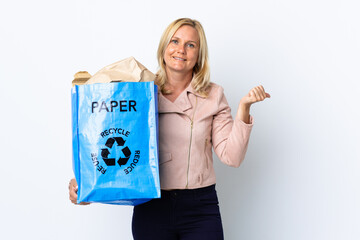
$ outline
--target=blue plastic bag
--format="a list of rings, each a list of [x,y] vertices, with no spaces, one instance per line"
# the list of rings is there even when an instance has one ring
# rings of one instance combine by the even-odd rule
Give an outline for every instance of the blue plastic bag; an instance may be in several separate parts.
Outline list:
[[[126,205],[136,205],[160,197],[160,188],[158,164],[158,137],[157,86],[152,82],[120,82],[118,83],[104,83],[76,86],[72,87],[72,117],[73,139],[73,168],[78,187],[78,203],[85,202],[95,202]]]

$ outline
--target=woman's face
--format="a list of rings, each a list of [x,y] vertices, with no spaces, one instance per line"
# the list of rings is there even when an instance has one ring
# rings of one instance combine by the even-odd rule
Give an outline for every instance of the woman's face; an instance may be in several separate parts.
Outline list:
[[[165,51],[164,58],[167,74],[171,74],[173,72],[183,73],[185,74],[192,73],[194,67],[197,61],[199,52],[199,35],[196,29],[188,25],[184,25],[177,30],[173,36]]]

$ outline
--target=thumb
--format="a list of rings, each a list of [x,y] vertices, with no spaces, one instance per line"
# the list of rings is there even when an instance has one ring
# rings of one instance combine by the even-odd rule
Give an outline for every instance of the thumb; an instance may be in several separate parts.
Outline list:
[[[267,98],[271,98],[271,95],[269,93],[265,93],[265,94]]]

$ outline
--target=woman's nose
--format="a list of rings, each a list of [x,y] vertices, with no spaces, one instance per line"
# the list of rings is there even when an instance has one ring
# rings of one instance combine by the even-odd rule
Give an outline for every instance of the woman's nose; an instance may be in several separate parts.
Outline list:
[[[185,46],[182,44],[178,44],[177,47],[177,52],[184,54],[185,52]]]

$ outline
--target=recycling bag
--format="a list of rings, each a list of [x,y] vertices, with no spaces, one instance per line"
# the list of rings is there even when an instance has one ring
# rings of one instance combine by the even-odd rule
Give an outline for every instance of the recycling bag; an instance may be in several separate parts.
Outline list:
[[[85,202],[94,202],[127,205],[136,205],[160,197],[160,188],[158,164],[158,133],[157,128],[158,124],[157,99],[157,86],[152,82],[132,82],[98,83],[86,85],[75,85],[72,89],[72,118],[73,140],[73,168],[78,187],[78,203]]]

